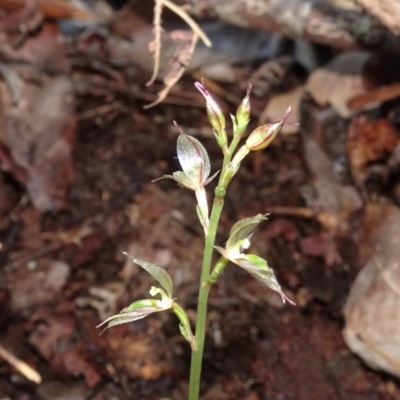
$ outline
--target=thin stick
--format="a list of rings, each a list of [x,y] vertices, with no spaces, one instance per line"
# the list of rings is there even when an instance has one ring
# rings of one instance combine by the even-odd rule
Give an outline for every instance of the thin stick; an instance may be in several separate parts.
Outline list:
[[[146,86],[152,85],[156,79],[159,71],[160,62],[161,42],[161,34],[162,30],[161,21],[161,17],[163,4],[162,1],[156,0],[155,4],[154,13],[153,29],[154,35],[154,39],[149,46],[154,46],[154,49],[150,49],[150,51],[154,52],[153,59],[154,57],[154,66],[153,73],[150,79],[147,83]]]
[[[212,47],[212,44],[210,40],[205,33],[194,20],[190,17],[186,11],[185,11],[180,7],[176,5],[169,0],[155,0],[160,2],[165,6],[175,13],[189,25],[193,31],[193,32],[198,33],[197,34],[207,47]]]
[[[26,363],[16,357],[7,350],[0,345],[0,357],[2,358],[10,364],[23,375],[28,379],[36,383],[36,384],[40,384],[42,381],[40,374]]]

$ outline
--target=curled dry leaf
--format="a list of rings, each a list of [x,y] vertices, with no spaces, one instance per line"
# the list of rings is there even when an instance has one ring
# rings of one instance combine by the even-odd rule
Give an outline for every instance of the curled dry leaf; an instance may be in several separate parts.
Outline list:
[[[364,234],[361,239],[360,248],[363,254],[364,266],[352,287],[344,309],[346,323],[343,333],[344,339],[350,349],[363,359],[372,368],[385,371],[400,378],[400,315],[399,311],[400,301],[400,248],[398,244],[398,239],[400,235],[400,211],[396,206],[381,204],[367,206],[365,217],[361,226],[361,230]]]

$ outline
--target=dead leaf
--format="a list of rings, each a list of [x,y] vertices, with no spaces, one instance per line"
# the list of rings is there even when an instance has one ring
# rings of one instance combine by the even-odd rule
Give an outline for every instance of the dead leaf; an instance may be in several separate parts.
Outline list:
[[[73,383],[65,384],[61,382],[55,381],[50,381],[42,384],[38,389],[38,393],[41,399],[46,400],[84,400],[87,398],[85,385],[81,383]]]
[[[9,277],[11,290],[11,308],[16,312],[22,311],[26,309],[31,309],[40,305],[48,304],[56,300],[59,295],[61,290],[67,281],[70,273],[70,269],[68,265],[60,261],[46,259],[42,259],[39,263],[32,261],[32,267],[36,267],[32,272],[23,266],[17,275]]]
[[[396,130],[385,120],[380,120],[372,122],[367,120],[365,117],[361,116],[353,120],[349,128],[349,132],[346,146],[350,164],[351,170],[353,177],[357,183],[361,184],[367,179],[368,171],[368,164],[379,161],[385,161],[388,157],[395,149],[399,142],[399,139]]]
[[[79,6],[62,0],[34,0],[32,1],[24,0],[13,1],[1,1],[0,5],[0,9],[4,11],[13,12],[26,8],[36,8],[42,12],[45,17],[52,18],[71,18],[89,20],[96,19],[97,16],[92,12],[82,7],[82,2]]]
[[[154,380],[158,379],[165,374],[170,372],[172,367],[167,362],[171,355],[169,351],[165,353],[165,348],[150,338],[148,333],[141,333],[137,332],[135,335],[129,334],[122,335],[115,332],[113,335],[108,335],[107,340],[110,351],[110,358],[117,369],[124,369],[132,378],[140,378],[146,380]],[[161,357],[161,352],[164,355]]]
[[[350,349],[363,359],[371,368],[385,371],[399,377],[400,373],[400,315],[399,311],[400,303],[400,255],[398,241],[400,234],[400,212],[397,207],[387,204],[376,204],[367,206],[365,217],[360,230],[363,234],[360,241],[361,248],[364,260],[364,267],[357,277],[352,287],[344,309],[346,323],[343,333],[344,339]]]
[[[317,234],[303,238],[301,241],[301,249],[303,254],[315,257],[322,257],[328,267],[332,267],[342,262],[342,258],[337,247],[336,241],[334,237],[328,233],[322,232]]]
[[[353,51],[340,54],[332,61],[323,67],[316,70],[309,76],[305,89],[313,98],[318,104],[324,106],[331,105],[341,117],[347,118],[354,114],[354,111],[349,108],[347,104],[350,99],[357,95],[363,94],[367,92],[368,88],[363,75],[364,69],[368,60],[370,57],[370,53],[362,51]]]
[[[23,178],[20,173],[15,175],[15,179],[23,179],[22,183],[26,186],[32,201],[37,208],[42,211],[58,210],[64,207],[67,190],[73,179],[73,168],[71,150],[75,128],[73,90],[71,81],[68,75],[69,65],[64,47],[57,37],[59,31],[53,24],[46,24],[39,34],[28,39],[18,51],[8,55],[7,64],[17,72],[20,92],[16,102],[10,95],[10,90],[2,81],[0,85],[1,109],[0,121],[3,127],[0,139],[7,147],[17,170],[22,168],[27,174]],[[14,64],[14,59],[20,59],[18,63]]]
[[[29,337],[29,343],[39,352],[41,356],[48,360],[52,359],[55,354],[59,352],[59,346],[62,346],[63,342],[68,342],[73,335],[76,328],[74,319],[69,316],[63,316],[63,318],[51,317],[46,319],[46,323],[39,324]]]
[[[50,362],[52,369],[56,370],[59,374],[67,374],[74,377],[84,376],[88,386],[93,387],[100,381],[101,377],[98,371],[89,363],[87,354],[83,342],[78,339],[76,333],[77,328],[74,318],[68,315],[58,315],[60,316],[47,318],[45,323],[39,324],[29,337],[29,342],[44,358]]]
[[[60,354],[60,358],[62,361],[62,365],[65,370],[70,376],[76,377],[84,376],[86,383],[89,388],[95,387],[101,380],[101,376],[98,372],[85,357],[85,348],[82,342],[80,342],[79,345],[76,345],[72,348],[67,349]]]

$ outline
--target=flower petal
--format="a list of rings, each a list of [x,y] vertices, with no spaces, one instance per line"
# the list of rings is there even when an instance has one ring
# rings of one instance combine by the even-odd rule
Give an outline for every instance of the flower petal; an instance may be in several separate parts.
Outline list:
[[[243,219],[234,224],[231,230],[229,238],[226,245],[226,249],[230,252],[241,252],[244,244],[246,239],[250,240],[251,237],[255,229],[259,223],[267,219],[266,215],[260,214],[253,217]],[[246,243],[248,248],[248,243]]]
[[[208,155],[202,144],[196,139],[183,133],[179,135],[177,142],[177,152],[179,161],[183,170],[188,178],[196,185],[203,186],[203,184],[210,174],[210,163]]]
[[[130,258],[131,258],[133,262],[139,265],[155,278],[161,285],[165,290],[169,298],[172,298],[173,284],[172,279],[166,270],[158,265],[147,262],[134,258],[125,252],[122,253]]]
[[[236,264],[244,269],[257,279],[273,290],[279,293],[281,297],[283,302],[287,301],[294,304],[290,299],[285,296],[277,280],[273,270],[268,265],[267,261],[256,255],[252,254],[244,255],[242,257],[235,260],[230,260]]]
[[[198,185],[196,184],[189,178],[187,176],[184,171],[177,171],[173,173],[173,179],[177,182],[179,186],[186,188],[190,190],[196,190]]]
[[[107,324],[106,329],[118,325],[135,321],[144,318],[149,315],[155,312],[163,311],[165,308],[160,305],[162,301],[154,299],[145,299],[143,300],[139,300],[133,303],[129,306],[125,308],[118,314],[111,316],[96,327],[97,328]]]

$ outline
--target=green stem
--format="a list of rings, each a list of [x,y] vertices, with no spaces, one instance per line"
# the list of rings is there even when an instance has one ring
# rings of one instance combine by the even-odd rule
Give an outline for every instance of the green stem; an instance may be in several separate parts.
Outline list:
[[[224,203],[224,198],[229,181],[224,181],[224,174],[221,173],[218,185],[215,190],[215,195],[212,209],[205,241],[199,291],[198,299],[196,325],[194,348],[192,352],[189,387],[189,396],[188,400],[198,400],[199,396],[202,364],[206,329],[208,298],[211,286],[210,277],[212,258],[216,235],[219,222]],[[234,139],[229,147],[229,151],[224,156],[222,171],[227,166],[231,159],[234,151],[238,144],[239,139]]]
[[[206,236],[204,252],[200,282],[200,286],[198,300],[196,325],[195,340],[195,349],[192,353],[189,388],[189,400],[198,400],[199,395],[201,372],[205,338],[208,298],[210,287],[208,281],[210,274],[213,250],[219,220],[224,202],[224,198],[215,196],[214,202],[211,214],[208,231]]]

